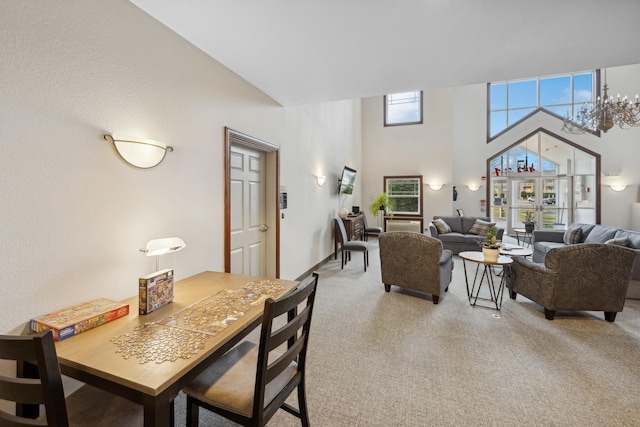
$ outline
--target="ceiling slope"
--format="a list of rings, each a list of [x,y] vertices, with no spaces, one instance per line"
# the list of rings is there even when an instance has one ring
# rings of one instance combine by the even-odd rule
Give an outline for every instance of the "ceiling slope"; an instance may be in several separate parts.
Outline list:
[[[367,97],[412,90],[437,88],[578,71],[640,63],[640,0],[541,0],[535,1],[495,0],[410,0],[404,1],[372,0],[270,0],[214,1],[196,0],[129,0],[134,4],[252,84],[284,106]]]

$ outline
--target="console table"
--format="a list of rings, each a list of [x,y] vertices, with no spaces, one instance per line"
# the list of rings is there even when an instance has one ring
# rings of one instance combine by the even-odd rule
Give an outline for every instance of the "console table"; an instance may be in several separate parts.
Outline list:
[[[364,218],[364,213],[360,213],[355,215],[350,215],[342,219],[347,235],[348,240],[364,240],[365,230],[363,216]],[[340,232],[336,225],[334,228],[334,259],[337,259],[338,247],[338,243],[340,239],[339,234]]]

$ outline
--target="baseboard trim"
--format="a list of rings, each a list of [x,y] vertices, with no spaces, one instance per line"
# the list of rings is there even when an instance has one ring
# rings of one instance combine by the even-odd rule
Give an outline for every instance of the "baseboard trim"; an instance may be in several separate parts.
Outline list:
[[[312,274],[312,273],[320,267],[328,262],[334,257],[334,253],[331,253],[331,254],[298,277],[294,280],[299,281],[300,281]]]

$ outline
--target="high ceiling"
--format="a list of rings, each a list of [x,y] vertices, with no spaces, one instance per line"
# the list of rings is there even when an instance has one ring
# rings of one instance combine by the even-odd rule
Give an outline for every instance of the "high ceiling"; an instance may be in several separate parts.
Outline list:
[[[640,63],[640,0],[424,0],[232,0],[222,1],[200,0],[129,0],[284,106],[359,98],[420,89],[429,89],[579,71]]]

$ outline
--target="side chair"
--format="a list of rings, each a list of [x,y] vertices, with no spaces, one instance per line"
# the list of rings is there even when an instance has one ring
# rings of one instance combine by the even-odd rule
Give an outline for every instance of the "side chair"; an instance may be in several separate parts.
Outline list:
[[[368,252],[368,242],[363,241],[351,240],[348,238],[344,224],[340,218],[334,218],[335,224],[339,231],[341,243],[341,268],[343,269],[346,264],[351,257],[350,255],[351,251],[363,252],[364,256],[364,271],[366,272],[369,263]]]
[[[369,226],[366,217],[367,216],[363,214],[363,219],[364,231],[365,241],[368,241],[368,236],[372,235],[374,236],[378,236],[383,232],[383,228],[382,227],[374,226]]]
[[[65,427],[69,425],[61,374],[57,359],[52,331],[44,331],[37,335],[29,336],[18,336],[4,335],[0,336],[0,359],[13,361],[17,363],[17,377],[10,377],[0,376],[0,399],[16,403],[16,411],[15,415],[0,410],[0,425],[21,426],[31,426],[35,425]],[[31,417],[35,417],[39,414],[30,415],[28,405],[41,405],[45,406],[46,416],[36,422]],[[36,362],[38,375],[27,374],[28,367],[26,361]],[[39,378],[31,378],[32,376],[39,376]]]
[[[85,385],[65,399],[63,384],[52,332],[48,330],[35,335],[0,335],[0,359],[16,362],[16,377],[0,376],[0,399],[15,403],[15,413],[6,412],[0,409],[0,426],[36,426],[67,427],[71,425],[111,426],[126,423],[142,421],[143,415],[142,406],[110,393]],[[45,414],[40,416],[40,405],[44,405]]]
[[[309,427],[305,388],[305,370],[308,339],[319,274],[314,272],[309,278],[305,279],[295,291],[275,301],[270,298],[266,300],[259,345],[245,340],[230,350],[193,380],[183,391],[187,395],[186,424],[192,427],[197,426],[199,421],[199,408],[203,407],[243,426],[265,426],[279,408],[300,418],[303,427]],[[288,397],[297,388],[298,406],[297,410],[284,402]],[[299,306],[304,304],[303,308],[299,310]]]

